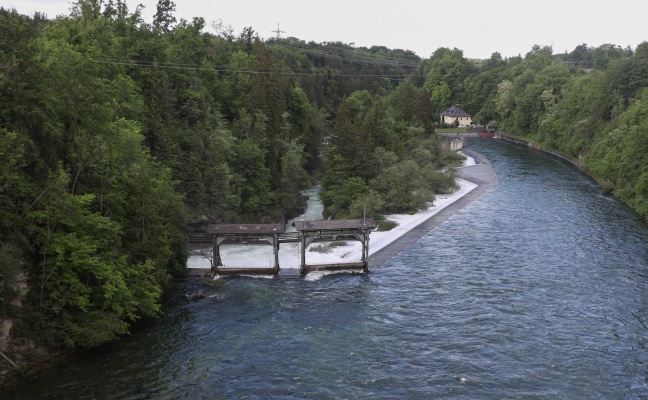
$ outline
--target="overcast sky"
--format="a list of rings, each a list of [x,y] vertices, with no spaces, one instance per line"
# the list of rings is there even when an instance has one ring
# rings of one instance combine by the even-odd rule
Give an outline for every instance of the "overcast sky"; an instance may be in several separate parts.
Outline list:
[[[274,36],[278,23],[283,37],[292,36],[302,40],[319,42],[336,41],[368,47],[375,45],[411,50],[421,57],[428,58],[438,47],[459,48],[467,58],[488,58],[495,51],[505,57],[525,55],[534,44],[552,46],[555,53],[571,52],[579,43],[594,47],[605,43],[634,48],[643,41],[648,41],[648,1],[615,3],[592,0],[483,0],[439,1],[405,0],[395,1],[373,0],[332,0],[315,2],[303,0],[231,0],[221,1],[199,0],[176,0],[176,18],[190,19],[199,15],[209,23],[219,20],[233,28],[237,34],[245,27],[252,27],[262,39]],[[49,18],[68,13],[72,2],[68,0],[0,0],[0,6],[31,15],[36,11],[44,12]],[[143,15],[145,22],[151,22],[158,0],[125,0],[131,12],[140,4],[144,5]]]

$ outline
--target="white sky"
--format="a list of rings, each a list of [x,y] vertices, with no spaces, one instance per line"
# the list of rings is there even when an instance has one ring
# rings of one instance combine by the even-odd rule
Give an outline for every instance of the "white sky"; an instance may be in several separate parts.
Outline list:
[[[622,4],[616,7],[616,3],[591,0],[480,0],[447,1],[403,0],[389,2],[382,0],[333,0],[314,2],[303,0],[227,0],[218,2],[206,0],[176,0],[176,19],[183,18],[189,20],[197,16],[202,16],[210,27],[212,21],[221,20],[232,27],[237,35],[245,27],[251,27],[263,38],[273,37],[279,23],[284,36],[291,36],[307,41],[323,42],[336,41],[369,47],[375,45],[411,50],[421,57],[428,58],[438,47],[459,48],[468,58],[488,58],[496,50],[504,57],[525,55],[534,44],[553,45],[554,53],[568,52],[583,43],[593,47],[606,43],[634,48],[640,43],[648,40],[646,20],[648,13],[648,2],[644,0]],[[69,12],[71,0],[0,0],[0,5],[30,15],[38,10],[51,18]],[[146,22],[151,22],[158,0],[125,0],[131,13],[139,3],[144,5],[143,17]]]

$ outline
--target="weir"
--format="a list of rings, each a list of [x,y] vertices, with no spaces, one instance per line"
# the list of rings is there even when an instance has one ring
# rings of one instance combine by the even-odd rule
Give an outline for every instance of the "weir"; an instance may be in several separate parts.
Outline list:
[[[279,248],[281,243],[299,243],[300,253],[299,273],[303,275],[315,271],[328,271],[360,269],[368,273],[369,238],[370,232],[376,228],[374,221],[370,219],[355,220],[295,221],[293,225],[297,232],[286,232],[284,224],[211,224],[207,226],[203,233],[194,233],[189,235],[189,243],[211,244],[212,248],[210,257],[212,275],[278,275],[281,269],[279,263]],[[306,255],[306,250],[310,244],[317,242],[332,242],[335,241],[360,241],[362,245],[362,253],[360,262],[322,264],[312,265],[307,264]],[[256,265],[233,267],[226,267],[223,263],[220,250],[220,245],[232,245],[237,246],[260,245],[273,246],[273,258],[271,267],[264,267]]]
[[[360,269],[368,273],[369,238],[370,231],[376,228],[372,219],[364,219],[362,220],[334,220],[312,221],[295,221],[294,225],[299,234],[301,247],[300,256],[300,273],[304,274],[309,272],[327,270]],[[316,241],[337,241],[340,240],[356,240],[361,242],[362,246],[362,251],[361,262],[351,263],[340,263],[330,264],[308,265],[306,261],[306,248],[312,243]]]

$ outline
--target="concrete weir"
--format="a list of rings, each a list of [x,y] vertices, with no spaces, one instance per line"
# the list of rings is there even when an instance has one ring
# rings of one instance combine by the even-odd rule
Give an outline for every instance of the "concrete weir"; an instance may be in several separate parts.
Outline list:
[[[355,220],[335,220],[313,221],[294,221],[295,229],[300,233],[300,253],[301,257],[300,264],[300,273],[304,274],[315,271],[351,269],[361,269],[366,272],[368,271],[369,247],[369,240],[370,232],[377,227],[371,219],[357,219]],[[316,241],[335,241],[340,239],[347,240],[356,240],[361,242],[362,246],[361,262],[347,263],[341,263],[317,265],[308,265],[306,261],[306,248],[312,243]]]
[[[204,233],[190,235],[190,241],[197,243],[212,243],[212,268],[208,270],[201,270],[202,274],[210,273],[214,275],[278,275],[280,270],[279,259],[279,248],[281,243],[298,243],[300,250],[299,272],[303,275],[313,271],[362,270],[368,272],[369,242],[369,233],[377,227],[371,219],[347,220],[295,221],[294,225],[297,232],[285,232],[284,224],[211,224],[207,226]],[[330,242],[333,241],[359,241],[362,245],[362,253],[360,262],[322,264],[312,265],[307,264],[306,255],[306,250],[310,244],[317,242]],[[231,245],[271,245],[273,249],[273,262],[272,267],[247,266],[241,267],[224,267],[219,246],[224,244]]]

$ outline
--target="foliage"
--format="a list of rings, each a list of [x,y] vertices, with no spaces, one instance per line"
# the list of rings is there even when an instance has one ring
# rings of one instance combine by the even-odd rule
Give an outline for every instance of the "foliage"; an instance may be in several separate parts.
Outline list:
[[[294,39],[263,42],[250,27],[237,34],[222,28],[215,34],[204,32],[204,18],[176,21],[174,1],[159,0],[151,23],[142,20],[140,7],[131,12],[123,1],[77,0],[68,15],[49,20],[38,14],[32,18],[0,8],[0,200],[2,205],[0,239],[0,295],[3,317],[16,317],[15,330],[26,338],[72,347],[93,347],[127,333],[130,322],[159,313],[159,296],[170,275],[184,272],[187,256],[187,222],[205,217],[216,222],[281,222],[298,207],[299,192],[322,173],[321,146],[339,104],[346,96],[357,102],[351,126],[338,123],[340,132],[347,127],[355,148],[364,148],[366,139],[394,152],[403,152],[404,126],[389,123],[383,99],[398,82],[385,76],[407,76],[420,60],[413,53],[381,47],[359,48],[340,43],[308,44]],[[340,209],[358,214],[358,195],[364,192],[363,210],[379,208],[381,203],[363,183],[373,176],[367,159],[346,158],[344,188],[355,195],[339,198]],[[422,90],[414,88],[418,111],[409,113],[408,91],[399,100],[403,118],[430,125]],[[23,298],[18,281],[27,277],[29,293]],[[24,311],[16,312],[13,300],[23,300]],[[362,166],[360,182],[351,173]],[[356,128],[366,136],[355,139]],[[356,72],[366,70],[381,76]]]
[[[429,118],[416,116],[418,94],[424,91],[428,110],[441,110],[452,104],[459,104],[472,115],[477,123],[497,127],[507,132],[581,161],[584,167],[603,184],[647,218],[644,191],[647,179],[641,174],[645,150],[636,131],[642,124],[638,115],[648,82],[648,43],[643,42],[634,50],[608,44],[593,48],[581,44],[570,54],[554,55],[551,47],[535,46],[523,57],[504,59],[497,53],[478,63],[466,60],[459,49],[440,48],[428,59],[422,60],[416,69],[420,76],[407,78],[390,94],[380,99],[366,91],[356,92],[341,102],[332,139],[333,147],[326,158],[322,197],[327,215],[342,217],[355,216],[371,202],[371,212],[408,212],[424,205],[436,193],[453,190],[451,168],[445,177],[437,171],[457,161],[439,158],[438,150],[430,152],[436,157],[430,158],[424,150],[435,149],[435,144],[419,147],[420,141],[434,129]],[[368,123],[368,115],[373,115],[377,122]],[[376,113],[381,108],[386,111]]]
[[[648,86],[648,59],[646,50],[648,43],[638,44],[636,52],[607,44],[592,49],[583,44],[568,54],[550,57],[549,49],[534,48],[526,57],[523,64],[512,65],[504,71],[503,79],[498,85],[495,104],[501,127],[512,134],[580,161],[583,167],[597,179],[606,190],[613,190],[614,194],[638,211],[644,218],[648,218],[645,188],[646,177],[642,175],[647,150],[643,144],[645,91]]]
[[[648,216],[648,87],[642,91],[639,97],[621,116],[617,125],[599,138],[594,145],[590,154],[585,158],[584,163],[600,180],[612,182],[615,195],[632,206],[643,216]]]
[[[129,260],[127,256],[120,253],[120,242],[114,239],[119,236],[122,227],[99,213],[89,211],[94,195],[70,195],[65,189],[70,178],[63,173],[54,179],[54,186],[43,200],[44,208],[29,214],[33,223],[33,244],[39,248],[38,262],[31,278],[34,288],[32,295],[39,306],[35,309],[33,326],[44,338],[70,346],[93,347],[127,332],[127,321],[137,320],[141,315],[155,315],[159,310],[158,299],[161,287],[156,283],[153,262],[148,260],[141,264]]]
[[[406,114],[401,106],[403,92],[409,92],[415,100],[419,92],[410,81],[404,81],[402,92],[397,89],[385,102],[365,91],[357,92],[342,102],[336,116],[336,124],[331,141],[333,146],[325,159],[325,169],[320,196],[325,207],[324,214],[338,218],[359,218],[366,215],[371,216],[381,213],[409,212],[426,208],[435,198],[435,194],[454,190],[454,171],[450,169],[445,172],[439,170],[454,163],[452,156],[442,151],[439,140],[434,133],[426,130],[431,124],[418,125],[423,120],[414,113]],[[402,120],[395,122],[393,116],[401,116]],[[386,106],[387,111],[377,113]]]
[[[381,221],[377,223],[378,227],[377,230],[382,232],[383,231],[389,231],[397,227],[399,225],[398,224],[392,221]]]
[[[308,251],[310,252],[321,253],[325,254],[331,252],[333,248],[338,247],[343,247],[348,245],[348,243],[343,241],[333,241],[335,242],[330,242],[326,244],[320,245],[310,246]]]
[[[69,15],[50,20],[37,13],[33,18],[0,8],[0,298],[3,316],[16,318],[16,331],[26,338],[70,346],[93,347],[124,334],[133,320],[159,314],[159,296],[170,275],[183,273],[187,257],[187,222],[204,217],[222,223],[281,221],[296,209],[299,191],[320,177],[326,217],[357,218],[388,212],[413,212],[430,204],[437,194],[454,190],[454,170],[460,158],[444,149],[434,131],[439,111],[459,103],[474,119],[581,160],[583,167],[648,219],[647,125],[648,43],[641,43],[634,51],[607,44],[594,48],[580,45],[570,53],[554,55],[551,48],[536,46],[524,57],[503,58],[497,53],[478,63],[464,58],[461,50],[441,48],[425,61],[408,51],[377,46],[365,48],[337,42],[307,43],[296,38],[261,40],[251,27],[237,35],[221,27],[216,34],[205,32],[204,18],[176,21],[174,1],[159,0],[152,23],[143,22],[140,8],[130,12],[123,1],[77,0]],[[24,299],[18,281],[26,276],[29,291]],[[15,310],[15,300],[23,300],[24,312]]]

